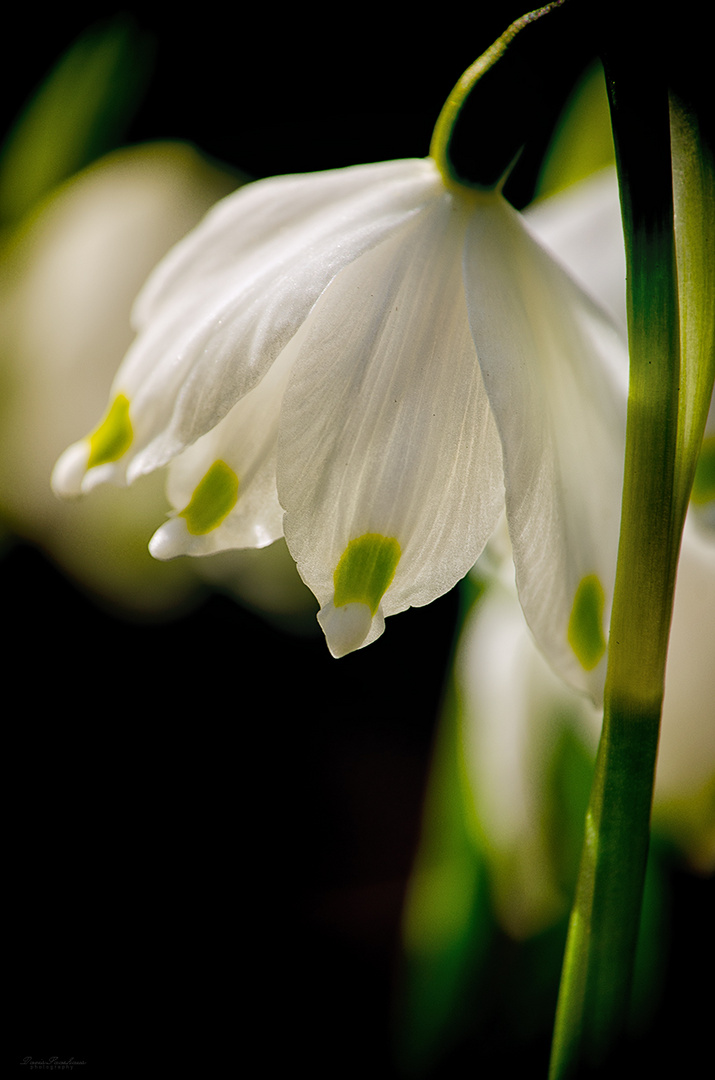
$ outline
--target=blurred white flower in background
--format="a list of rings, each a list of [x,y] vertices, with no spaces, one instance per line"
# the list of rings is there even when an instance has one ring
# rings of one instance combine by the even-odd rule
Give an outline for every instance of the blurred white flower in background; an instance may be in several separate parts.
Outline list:
[[[156,261],[201,218],[208,208],[240,182],[236,174],[207,160],[185,143],[157,143],[115,151],[66,182],[34,210],[7,240],[0,254],[0,376],[3,388],[0,416],[0,512],[9,530],[42,548],[84,587],[122,607],[148,613],[170,608],[189,598],[203,577],[193,559],[159,565],[148,553],[146,536],[156,525],[156,505],[168,507],[161,478],[147,477],[131,490],[102,490],[80,503],[61,503],[50,490],[49,477],[58,453],[91,423],[103,405],[118,364],[131,341],[130,310],[136,295]],[[207,568],[222,587],[230,587],[256,605],[306,607],[307,595],[286,552],[276,548],[259,563],[236,560]],[[267,594],[261,580],[268,567]]]
[[[151,481],[130,494],[100,498],[75,507],[60,503],[51,492],[48,479],[58,450],[92,417],[131,338],[128,315],[134,296],[157,259],[222,195],[235,186],[235,178],[202,160],[190,147],[177,144],[159,144],[115,152],[65,183],[32,213],[6,245],[0,266],[0,358],[4,386],[0,440],[0,508],[13,531],[46,549],[58,563],[86,585],[122,605],[150,610],[172,603],[193,586],[195,575],[184,567],[172,566],[166,574],[157,573],[142,537],[153,503],[162,496],[160,487]]]
[[[602,715],[587,698],[574,692],[554,674],[537,648],[525,622],[517,600],[511,561],[505,556],[496,574],[492,570],[485,594],[474,607],[461,634],[455,667],[463,729],[463,748],[476,811],[491,870],[495,906],[503,926],[515,937],[529,936],[562,916],[569,900],[555,867],[554,852],[561,838],[553,833],[552,808],[550,797],[555,761],[566,728],[591,756],[596,754]],[[715,671],[712,649],[715,638],[715,548],[689,520],[684,535],[672,626],[654,802],[654,825],[683,851],[693,867],[703,872],[715,870]]]

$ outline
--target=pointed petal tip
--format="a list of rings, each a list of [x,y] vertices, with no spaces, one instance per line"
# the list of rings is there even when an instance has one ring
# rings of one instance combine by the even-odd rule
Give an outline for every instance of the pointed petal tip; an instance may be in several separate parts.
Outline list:
[[[150,541],[148,547],[151,556],[160,561],[165,561],[187,554],[187,542],[189,538],[185,520],[181,517],[177,516],[169,519],[155,532]]]
[[[379,612],[374,619],[368,605],[360,602],[349,603],[336,608],[332,601],[320,609],[317,618],[325,634],[329,650],[333,657],[339,658],[359,649],[381,634],[384,629],[384,621]],[[373,632],[373,620],[377,625],[377,633]]]
[[[112,483],[118,486],[126,486],[126,479],[121,469],[113,462],[107,462],[88,468],[91,450],[89,439],[83,439],[67,448],[57,461],[51,474],[50,483],[53,491],[59,498],[75,498],[89,493],[96,487],[106,483]]]
[[[90,449],[88,440],[84,439],[73,444],[64,451],[56,463],[51,476],[51,486],[53,491],[58,497],[65,498],[77,497],[85,491],[84,483],[87,471]]]

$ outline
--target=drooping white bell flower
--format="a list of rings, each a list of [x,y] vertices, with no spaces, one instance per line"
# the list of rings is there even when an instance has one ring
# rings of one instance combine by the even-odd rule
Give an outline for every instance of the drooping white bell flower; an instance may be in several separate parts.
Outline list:
[[[432,601],[454,585],[475,563],[505,506],[523,609],[541,648],[565,678],[599,697],[617,543],[625,426],[626,344],[611,320],[535,239],[498,191],[479,192],[447,182],[430,157],[258,181],[223,201],[157,268],[135,305],[136,340],[117,373],[108,414],[93,434],[66,450],[54,470],[53,485],[60,494],[84,493],[102,481],[124,483],[169,464],[168,495],[177,512],[155,533],[150,550],[159,558],[268,544],[283,533],[301,574],[321,604],[319,620],[336,657],[374,641],[383,631],[385,616]]]

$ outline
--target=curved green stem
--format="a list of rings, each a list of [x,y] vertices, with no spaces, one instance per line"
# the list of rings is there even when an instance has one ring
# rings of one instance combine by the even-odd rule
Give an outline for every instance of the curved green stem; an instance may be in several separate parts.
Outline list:
[[[526,14],[515,20],[497,40],[464,72],[452,90],[442,108],[433,131],[430,146],[430,155],[434,160],[447,183],[458,182],[464,184],[463,180],[455,176],[450,159],[450,147],[457,119],[467,99],[480,79],[501,59],[518,34],[531,24],[563,5],[567,0],[553,0],[553,2]]]

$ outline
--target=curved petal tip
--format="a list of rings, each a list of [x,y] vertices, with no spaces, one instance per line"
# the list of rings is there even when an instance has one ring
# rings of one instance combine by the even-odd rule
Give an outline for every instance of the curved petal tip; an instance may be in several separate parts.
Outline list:
[[[189,536],[184,519],[177,516],[169,519],[154,533],[148,545],[150,554],[157,560],[164,561],[172,559],[178,556],[187,554]]]
[[[77,496],[83,493],[83,482],[86,476],[90,450],[89,442],[85,439],[73,444],[65,450],[56,463],[51,476],[51,483],[52,489],[56,495],[63,498]]]
[[[333,657],[339,658],[362,647],[381,635],[384,630],[384,618],[379,610],[373,618],[369,605],[359,602],[354,602],[335,607],[332,601],[321,609],[317,616],[319,623],[325,634],[329,650]]]

